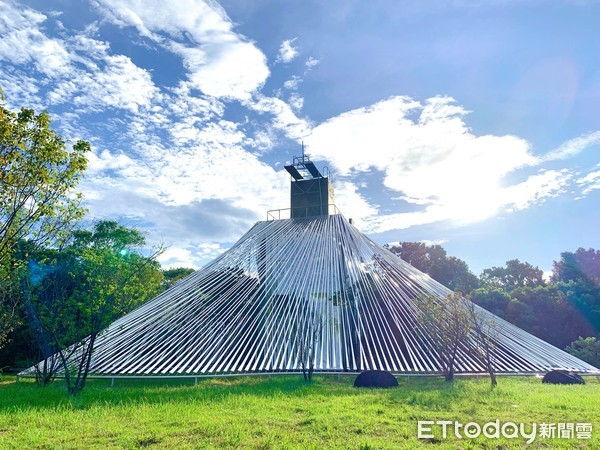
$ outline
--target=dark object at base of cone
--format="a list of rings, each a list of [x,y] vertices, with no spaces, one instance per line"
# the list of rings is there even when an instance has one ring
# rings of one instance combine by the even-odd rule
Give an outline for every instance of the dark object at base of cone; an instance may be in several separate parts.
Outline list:
[[[547,373],[543,378],[542,383],[559,384],[585,384],[585,382],[581,376],[575,373],[562,370],[554,370]]]
[[[397,387],[398,383],[396,379],[390,372],[379,370],[370,370],[361,373],[356,378],[354,383],[354,387],[365,387],[386,388]]]

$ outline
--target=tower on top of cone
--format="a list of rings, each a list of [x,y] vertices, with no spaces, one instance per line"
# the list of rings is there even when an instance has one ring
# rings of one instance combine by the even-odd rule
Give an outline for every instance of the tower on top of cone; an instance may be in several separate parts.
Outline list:
[[[358,372],[366,370],[387,370],[395,373],[424,374],[441,372],[433,340],[421,323],[420,297],[432,295],[442,301],[451,291],[380,246],[361,233],[339,213],[333,204],[333,191],[329,181],[304,154],[285,169],[292,175],[290,219],[281,219],[271,212],[267,221],[258,222],[227,251],[210,263],[152,300],[114,322],[96,340],[90,368],[90,375],[187,375],[280,372],[298,372],[309,363],[316,372]],[[474,306],[483,317],[494,322],[493,359],[497,373],[535,373],[558,369],[592,374],[597,369],[482,309]],[[455,364],[455,373],[486,373],[485,364],[466,342],[460,345]],[[33,375],[33,367],[20,375]]]

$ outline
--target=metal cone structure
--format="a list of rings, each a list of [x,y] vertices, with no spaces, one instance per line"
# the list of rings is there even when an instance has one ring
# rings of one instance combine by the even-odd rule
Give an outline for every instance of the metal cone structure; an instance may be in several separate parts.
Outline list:
[[[425,374],[441,372],[431,331],[422,326],[422,296],[433,296],[442,301],[451,291],[372,241],[360,232],[340,214],[311,214],[301,202],[314,193],[328,200],[330,195],[313,184],[295,202],[292,188],[291,219],[259,221],[230,249],[215,260],[149,302],[111,324],[96,342],[90,370],[91,375],[167,375],[171,376],[279,372],[296,372],[311,365],[315,372],[358,372],[370,369],[382,369],[396,373]],[[493,359],[497,373],[538,373],[560,368],[581,372],[597,372],[594,367],[560,350],[482,309],[475,307],[480,314],[494,323]],[[485,363],[466,341],[460,348],[455,365],[456,373],[485,373]]]

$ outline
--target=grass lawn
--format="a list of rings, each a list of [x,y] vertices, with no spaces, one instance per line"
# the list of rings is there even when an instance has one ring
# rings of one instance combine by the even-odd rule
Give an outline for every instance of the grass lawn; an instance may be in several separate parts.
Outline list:
[[[600,381],[588,377],[586,385],[570,386],[543,385],[538,377],[500,377],[498,388],[491,390],[487,379],[458,379],[451,385],[438,378],[399,378],[400,388],[386,390],[356,389],[352,387],[353,378],[317,377],[312,384],[306,384],[299,376],[202,379],[193,387],[193,381],[117,380],[113,388],[108,380],[92,380],[78,399],[68,398],[60,381],[47,388],[40,388],[28,381],[15,383],[13,376],[0,379],[0,448],[196,448],[328,448],[351,449],[402,448],[600,448]],[[483,424],[498,419],[503,422],[525,423],[527,432],[533,423],[593,423],[591,440],[538,438],[529,447],[522,437],[511,439],[456,439],[452,430],[448,439],[441,439],[441,427],[434,428],[435,438],[417,439],[417,420],[448,420]]]

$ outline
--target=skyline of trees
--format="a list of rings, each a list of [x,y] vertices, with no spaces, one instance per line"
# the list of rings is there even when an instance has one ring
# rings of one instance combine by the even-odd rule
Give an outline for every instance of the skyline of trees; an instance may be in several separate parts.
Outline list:
[[[470,290],[462,292],[475,303],[496,315],[562,349],[566,348],[580,337],[600,337],[600,250],[579,248],[573,252],[562,252],[559,259],[553,262],[553,273],[548,280],[544,279],[542,270],[528,263],[513,259],[509,260],[502,266],[484,269],[478,278],[469,269],[464,261],[448,255],[440,245],[429,246],[423,243],[401,242],[396,245],[388,246],[389,250],[448,287],[454,286],[467,279]],[[456,268],[455,273],[449,268]]]

